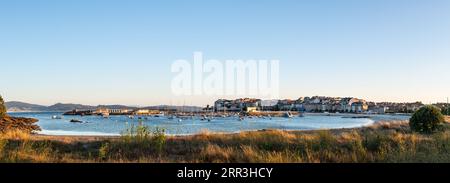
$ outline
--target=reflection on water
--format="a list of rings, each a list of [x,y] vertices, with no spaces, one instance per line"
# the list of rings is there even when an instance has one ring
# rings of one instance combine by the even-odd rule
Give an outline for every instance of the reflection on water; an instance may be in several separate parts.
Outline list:
[[[176,119],[170,119],[166,117],[151,117],[139,119],[137,118],[131,119],[127,116],[111,116],[107,119],[100,116],[63,116],[63,119],[52,119],[53,116],[61,116],[61,113],[11,113],[12,116],[35,118],[40,120],[37,124],[43,129],[39,134],[56,135],[98,135],[102,136],[115,135],[119,135],[132,125],[139,125],[140,120],[145,125],[151,127],[160,127],[166,129],[167,135],[184,135],[195,134],[205,130],[212,132],[218,132],[229,133],[243,131],[250,131],[266,129],[299,130],[324,129],[349,128],[360,127],[371,124],[378,121],[401,120],[407,120],[410,116],[386,115],[375,115],[370,118],[344,118],[340,115],[332,116],[312,114],[304,117],[284,118],[246,118],[240,122],[238,117],[215,118],[210,121],[201,119],[200,117],[196,117],[182,120]],[[84,123],[70,123],[72,119],[80,120]]]

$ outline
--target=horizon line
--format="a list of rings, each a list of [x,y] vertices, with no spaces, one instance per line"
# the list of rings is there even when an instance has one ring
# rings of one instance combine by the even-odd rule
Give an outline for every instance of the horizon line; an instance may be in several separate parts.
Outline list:
[[[47,107],[58,104],[63,104],[82,105],[91,106],[112,105],[121,105],[129,107],[141,107],[162,106],[185,106],[198,107],[202,107],[213,104],[215,103],[213,102],[209,104],[195,105],[190,105],[182,104],[184,105],[168,104],[164,103],[156,104],[147,104],[143,105],[129,104],[122,104],[118,103],[106,104],[107,103],[99,104],[90,104],[71,102],[56,102],[52,104],[43,104],[18,100],[13,100],[9,101],[5,101],[5,103],[16,102],[24,103],[28,104],[44,106]],[[367,102],[382,103],[414,103],[419,102],[423,104],[434,104],[445,103],[449,103],[449,101],[441,101],[431,102],[427,103],[419,100],[417,101],[404,101],[400,102],[396,101],[371,101],[363,98],[353,97],[339,97],[321,96],[317,95],[315,96],[305,96],[308,97],[319,97],[340,98],[356,98],[364,100]],[[297,100],[302,97],[299,97],[295,99],[286,98],[274,99],[260,99],[260,100],[264,101],[287,100]],[[218,98],[215,100],[223,99],[232,100],[248,98],[252,98],[253,97],[243,97],[239,98],[230,99],[226,98]],[[255,99],[259,99],[260,98],[253,98]]]

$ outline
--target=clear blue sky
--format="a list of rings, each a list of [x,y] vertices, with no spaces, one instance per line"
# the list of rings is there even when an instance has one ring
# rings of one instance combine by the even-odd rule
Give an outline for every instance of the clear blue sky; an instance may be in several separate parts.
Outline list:
[[[213,97],[198,97],[174,98],[170,91],[170,82],[173,76],[169,69],[175,59],[191,59],[194,51],[204,51],[205,58],[226,59],[279,59],[281,70],[281,98],[317,95],[359,97],[374,101],[417,101],[430,102],[445,101],[450,92],[450,1],[444,0],[300,0],[255,1],[231,0],[214,1],[202,0],[185,1],[165,0],[156,1],[121,0],[1,0],[0,6],[0,92],[8,101],[17,100],[47,105],[57,102],[66,102],[90,104],[128,104],[132,105],[183,104],[201,105],[212,102]]]

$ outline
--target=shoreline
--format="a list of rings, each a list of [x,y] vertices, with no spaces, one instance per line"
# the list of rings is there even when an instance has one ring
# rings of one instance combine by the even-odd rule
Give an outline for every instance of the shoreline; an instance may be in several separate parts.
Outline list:
[[[182,137],[190,137],[202,134],[204,133],[222,135],[234,135],[242,133],[256,132],[273,131],[296,132],[310,132],[327,130],[328,131],[336,130],[355,129],[360,129],[368,127],[373,126],[379,123],[389,122],[404,121],[402,120],[374,120],[371,123],[365,124],[359,127],[337,128],[308,129],[292,130],[274,129],[274,128],[251,130],[240,131],[232,132],[218,132],[210,131],[200,132],[193,134],[166,134],[167,137],[175,137],[173,138]],[[71,134],[41,134],[38,132],[34,132],[31,136],[40,138],[40,137],[63,138],[94,139],[92,138],[101,139],[117,139],[123,136],[119,134],[107,134],[103,135],[101,134],[97,135],[85,134],[87,135]],[[366,114],[359,114],[337,113],[332,113],[328,114],[324,113],[305,113],[306,115],[315,116],[325,116],[323,115],[332,116],[363,116]],[[381,116],[385,115],[394,116],[399,114],[372,114],[369,116]],[[450,116],[444,116],[446,121],[446,122],[450,123]],[[96,131],[91,133],[97,133]],[[90,132],[85,132],[88,133]]]
[[[432,134],[421,134],[412,132],[407,121],[390,122],[379,122],[369,126],[354,128],[293,131],[279,130],[269,130],[251,131],[229,134],[210,133],[206,132],[187,136],[151,136],[151,138],[133,137],[65,136],[31,135],[13,132],[4,135],[2,139],[6,145],[2,156],[4,162],[65,163],[344,163],[419,162],[450,162],[449,147],[450,122],[445,124],[445,130],[438,135]]]
[[[365,128],[369,128],[390,123],[394,124],[401,123],[409,123],[405,120],[391,120],[389,121],[375,121],[369,124],[364,125],[360,127],[344,128],[313,129],[297,130],[293,130],[271,129],[249,130],[236,132],[214,132],[208,131],[200,132],[195,134],[175,135],[171,135],[165,134],[169,138],[191,138],[197,136],[206,134],[211,135],[226,135],[230,136],[245,133],[252,133],[276,131],[295,133],[312,133],[320,131],[328,131],[332,132],[341,131],[361,130]],[[70,138],[71,139],[91,140],[93,139],[108,140],[119,139],[123,136],[119,135],[55,135],[43,134],[33,133],[30,137],[39,138],[64,139]],[[450,116],[445,116],[446,123],[450,123]]]
[[[379,122],[394,121],[399,121],[404,119],[381,119],[385,116],[398,116],[395,114],[364,114],[342,113],[305,113],[305,117],[312,116],[337,117],[349,118],[354,117],[363,117],[368,116],[368,118],[371,121],[367,123],[363,123],[358,126],[348,127],[334,128],[300,129],[281,129],[273,128],[259,129],[239,131],[226,132],[220,131],[208,131],[208,133],[217,134],[236,134],[244,132],[264,131],[271,130],[280,130],[289,132],[290,131],[312,131],[323,130],[344,129],[361,128],[372,125]],[[44,132],[49,131],[48,133],[39,134],[43,132],[38,132],[34,135],[51,136],[56,136],[67,137],[82,137],[84,136],[89,137],[109,137],[116,138],[122,135],[119,133],[109,133],[97,132],[91,131],[93,132],[85,131],[87,132],[79,131],[75,131],[53,130],[47,130],[43,129]],[[166,134],[166,136],[171,137],[179,137],[177,136],[183,137],[196,135],[204,132],[200,131],[199,132],[190,134]]]
[[[339,131],[360,130],[365,128],[369,128],[376,125],[384,123],[395,123],[404,122],[406,121],[393,120],[391,121],[382,121],[374,122],[359,127],[343,128],[331,128],[315,129],[293,130],[271,129],[250,130],[234,132],[217,132],[205,131],[193,134],[177,135],[172,135],[164,134],[168,138],[172,138],[176,139],[181,138],[190,138],[205,134],[210,135],[221,135],[230,136],[248,133],[260,133],[278,131],[292,133],[312,133],[320,131],[332,131],[334,132]],[[119,135],[79,135],[56,135],[40,134],[34,133],[36,134],[31,134],[31,137],[40,138],[63,139],[65,140],[70,139],[77,139],[92,140],[92,139],[109,140],[119,139],[123,136]]]

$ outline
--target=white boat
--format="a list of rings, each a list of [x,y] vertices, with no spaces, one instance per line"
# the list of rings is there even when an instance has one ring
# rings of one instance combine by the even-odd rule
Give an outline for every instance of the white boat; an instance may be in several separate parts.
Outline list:
[[[53,116],[52,115],[52,119],[62,119],[62,117],[60,116],[55,116],[57,115]]]
[[[102,117],[105,118],[109,118],[110,114],[108,113],[102,113]]]
[[[293,116],[290,112],[286,112],[284,116],[286,118],[293,118]]]

